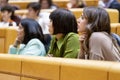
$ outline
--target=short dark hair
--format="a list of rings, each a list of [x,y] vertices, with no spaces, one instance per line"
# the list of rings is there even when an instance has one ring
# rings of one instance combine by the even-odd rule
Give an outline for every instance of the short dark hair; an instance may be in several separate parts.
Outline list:
[[[53,4],[52,0],[47,0],[49,7],[50,8]],[[42,2],[43,1],[45,0],[39,0],[40,5]]]
[[[7,6],[3,6],[1,9],[1,12],[8,11],[8,12],[13,14],[11,16],[12,21],[14,16],[15,16],[13,7],[9,5],[5,5]]]
[[[53,23],[54,33],[52,34],[56,34],[61,33],[66,34],[70,32],[78,33],[77,32],[77,24],[76,19],[72,12],[66,9],[58,9],[54,11],[49,15],[51,16],[49,16]]]
[[[27,7],[28,8],[32,8],[36,13],[38,10],[38,14],[37,14],[38,16],[41,8],[41,5],[39,3],[35,2],[32,2],[28,4]]]
[[[27,44],[31,39],[36,38],[40,40],[44,45],[45,42],[44,37],[41,27],[38,22],[32,19],[30,19],[26,18],[26,19],[21,20],[21,22],[20,22],[23,28],[24,28],[24,32],[25,34],[24,39],[22,43]]]

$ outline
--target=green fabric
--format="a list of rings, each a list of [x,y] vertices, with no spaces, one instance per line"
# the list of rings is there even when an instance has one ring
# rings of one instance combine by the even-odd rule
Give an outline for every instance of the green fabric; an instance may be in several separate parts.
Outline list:
[[[52,39],[49,52],[47,53],[53,55],[53,57],[57,57],[72,58],[77,58],[77,56],[79,52],[80,49],[79,38],[78,34],[74,33],[72,33],[72,32],[68,34],[64,37],[63,37],[57,41],[56,37],[54,36]]]

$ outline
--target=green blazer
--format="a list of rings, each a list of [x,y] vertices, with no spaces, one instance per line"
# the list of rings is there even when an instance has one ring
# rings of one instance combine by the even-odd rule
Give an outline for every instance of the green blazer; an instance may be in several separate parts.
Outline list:
[[[74,33],[70,32],[72,33],[68,33],[65,37],[60,38],[62,39],[57,40],[55,36],[53,36],[50,47],[48,54],[48,55],[52,55],[53,57],[57,57],[72,58],[77,58],[78,52],[79,54],[80,47],[79,38],[78,34]]]

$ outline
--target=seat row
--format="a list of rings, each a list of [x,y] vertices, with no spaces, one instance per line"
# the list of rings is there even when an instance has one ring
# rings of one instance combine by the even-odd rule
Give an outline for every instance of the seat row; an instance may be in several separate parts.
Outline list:
[[[86,60],[70,59],[56,58],[44,57],[26,56],[22,56],[6,54],[0,54],[0,80],[120,80],[120,63],[116,62],[108,62],[98,61]]]
[[[112,23],[118,23],[119,21],[119,14],[118,10],[114,9],[106,9],[109,14],[111,22]],[[80,17],[83,11],[83,8],[77,9],[78,8],[74,9],[70,9],[71,13],[72,11],[74,15],[75,15],[76,19]],[[17,10],[16,9],[15,14],[22,16],[27,14],[27,10]],[[48,12],[49,13],[53,11],[52,9],[44,9],[40,11],[43,12]],[[1,19],[1,13],[0,15],[0,21]]]
[[[31,2],[37,2],[39,0],[31,0],[33,1],[29,0],[31,1],[27,0],[21,1],[22,0],[18,1],[17,0],[15,1],[9,1],[9,3],[13,5],[17,5],[20,6],[21,9],[26,9],[26,6]],[[62,8],[66,8],[66,6],[69,1],[70,0],[53,0],[54,4],[55,4]],[[98,0],[85,0],[87,6],[97,6],[98,4]]]

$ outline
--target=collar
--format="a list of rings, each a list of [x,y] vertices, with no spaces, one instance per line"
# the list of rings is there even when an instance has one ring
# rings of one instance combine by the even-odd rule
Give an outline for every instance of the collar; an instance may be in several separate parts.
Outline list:
[[[114,0],[109,0],[109,1],[105,3],[105,7],[108,8],[109,8],[111,4]]]
[[[57,45],[59,49],[59,51],[62,46],[64,42],[64,37],[63,37],[58,40],[57,41]]]

